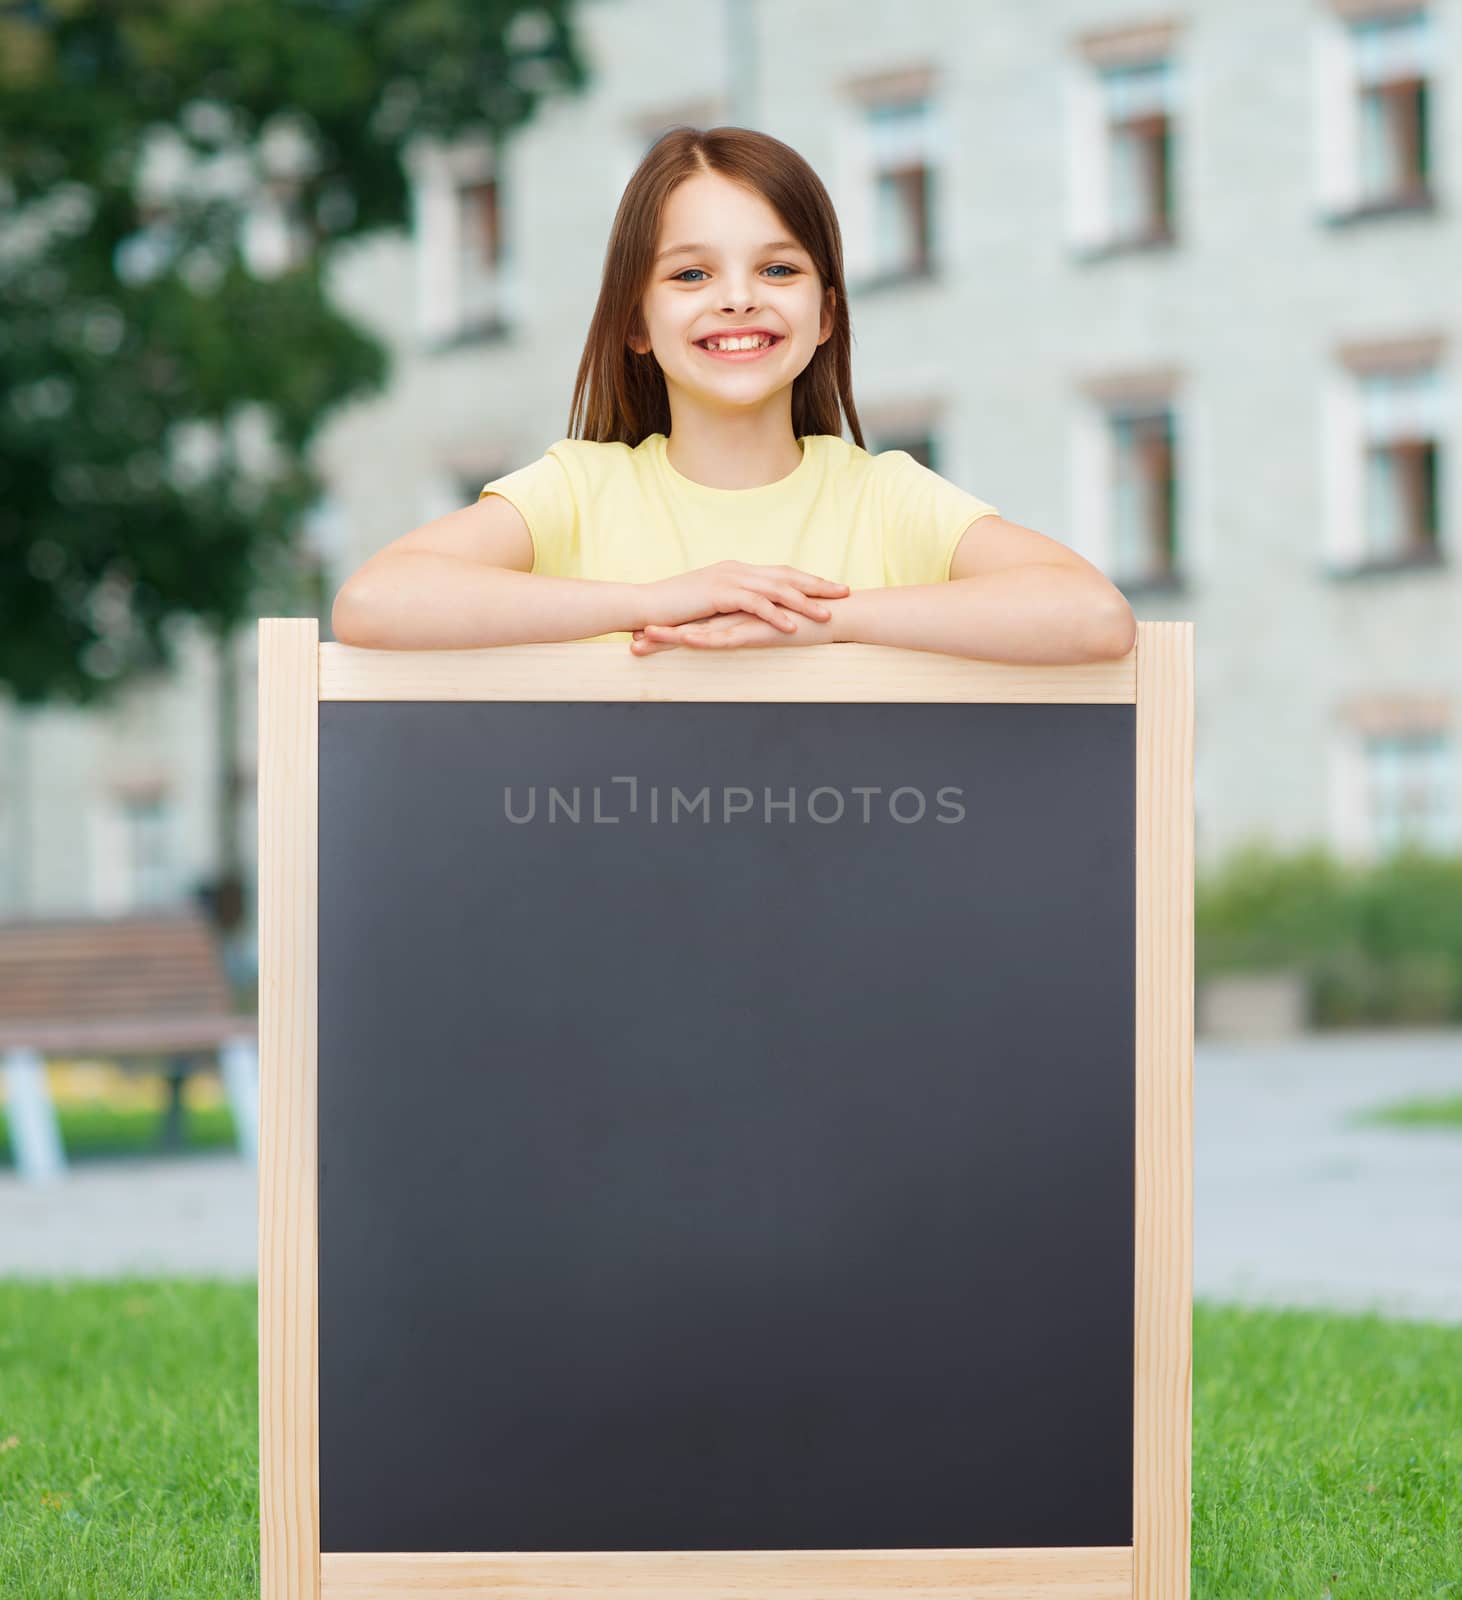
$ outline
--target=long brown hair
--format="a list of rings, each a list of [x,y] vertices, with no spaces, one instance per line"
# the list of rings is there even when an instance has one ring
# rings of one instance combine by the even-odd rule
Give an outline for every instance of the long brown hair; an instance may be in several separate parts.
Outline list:
[[[639,308],[652,270],[664,203],[679,183],[701,172],[716,172],[753,190],[767,200],[812,259],[821,279],[824,305],[828,286],[835,290],[832,331],[794,381],[791,407],[794,435],[841,434],[844,412],[855,444],[865,447],[851,391],[851,337],[840,231],[830,196],[810,164],[789,145],[763,132],[731,125],[702,130],[679,124],[665,132],[646,153],[625,188],[608,240],[601,288],[575,382],[567,436],[636,445],[653,432],[670,433],[671,417],[664,375],[653,354],[638,355],[626,344],[630,334],[645,335]]]

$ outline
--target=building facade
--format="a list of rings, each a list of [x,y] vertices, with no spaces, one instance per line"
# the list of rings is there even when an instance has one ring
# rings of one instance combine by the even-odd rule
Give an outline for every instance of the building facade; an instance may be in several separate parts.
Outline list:
[[[1462,159],[1462,0],[1207,0],[1138,17],[1106,0],[1049,0],[1016,10],[989,0],[886,5],[879,0],[677,9],[652,0],[588,0],[577,15],[593,77],[587,93],[550,102],[495,160],[485,144],[412,150],[415,211],[411,234],[357,241],[333,266],[334,297],[391,347],[391,390],[337,417],[319,442],[329,492],[314,530],[333,592],[348,572],[398,534],[475,499],[483,481],[533,459],[563,434],[612,218],[625,182],[647,146],[669,126],[737,121],[763,128],[802,151],[828,185],[843,229],[854,335],[854,393],[869,450],[899,448],[1098,564],[1145,618],[1195,623],[1199,867],[1260,836],[1281,848],[1324,842],[1349,859],[1375,859],[1409,840],[1442,852],[1462,849],[1462,763],[1457,756],[1462,664],[1457,348],[1462,331],[1462,225],[1455,210]],[[184,894],[212,861],[215,664],[195,641],[179,680],[138,689],[108,715],[0,712],[7,775],[0,819],[0,892],[5,913],[114,906]],[[253,784],[252,635],[240,639],[242,782]]]

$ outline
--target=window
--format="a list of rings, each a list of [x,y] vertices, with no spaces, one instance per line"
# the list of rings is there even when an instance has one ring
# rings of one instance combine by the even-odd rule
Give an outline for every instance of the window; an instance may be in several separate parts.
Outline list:
[[[1171,123],[1172,71],[1169,62],[1158,61],[1140,65],[1106,68],[1101,74],[1106,120],[1106,144],[1110,168],[1111,244],[1119,246],[1168,241],[1174,235],[1171,170],[1173,136]]]
[[[1332,844],[1348,860],[1375,861],[1408,847],[1448,854],[1462,847],[1454,700],[1446,693],[1367,691],[1342,705],[1333,736],[1330,803]]]
[[[874,277],[889,278],[926,275],[932,270],[932,189],[930,104],[925,100],[870,105],[867,109],[869,140],[873,157],[874,213]]]
[[[1118,570],[1145,580],[1166,581],[1175,576],[1177,487],[1175,464],[1176,419],[1170,403],[1116,405],[1107,411],[1112,440],[1112,517],[1114,562]]]
[[[940,254],[937,177],[940,137],[931,71],[915,67],[855,80],[846,85],[851,120],[842,144],[839,211],[843,220],[849,281],[862,289],[932,276]]]
[[[473,142],[448,149],[422,141],[413,147],[407,161],[413,179],[414,225],[418,254],[418,328],[426,343],[440,345],[504,333],[516,310],[516,284],[507,240],[505,180],[500,167],[501,156],[488,144]]]
[[[1373,557],[1430,555],[1436,552],[1439,530],[1438,470],[1439,380],[1437,370],[1433,367],[1411,371],[1366,373],[1360,377],[1365,456],[1367,550]]]
[[[1173,30],[1163,24],[1091,37],[1081,40],[1071,88],[1070,154],[1071,230],[1074,245],[1085,254],[1105,254],[1172,243],[1177,233],[1176,187],[1178,72],[1173,53]]]
[[[121,811],[129,880],[134,905],[150,905],[162,903],[169,899],[172,892],[169,809],[163,795],[157,793],[124,797]]]
[[[1446,730],[1419,728],[1365,736],[1364,749],[1372,843],[1377,853],[1388,856],[1407,846],[1448,853],[1459,846],[1452,739]]]
[[[1405,567],[1438,562],[1442,553],[1443,389],[1438,340],[1423,339],[1341,349],[1340,371],[1331,401],[1330,498],[1331,554],[1336,567],[1362,570],[1388,566]]]
[[[1165,372],[1094,378],[1083,383],[1084,397],[1077,414],[1072,479],[1072,545],[1110,575],[1129,596],[1145,588],[1166,589],[1178,586],[1183,576],[1179,488],[1183,465],[1179,449],[1179,410],[1176,398],[1177,375]]]
[[[498,286],[504,258],[499,183],[495,177],[460,185],[455,192],[458,215],[458,273],[462,291],[460,310],[464,325],[469,327],[495,323],[499,309]]]
[[[118,780],[95,797],[92,825],[91,858],[93,909],[99,914],[124,914],[137,908],[170,902],[178,893],[173,856],[173,809],[164,781],[149,779]]]
[[[1422,7],[1379,11],[1374,0],[1333,0],[1344,14],[1324,17],[1319,21],[1321,196],[1334,221],[1430,206],[1433,39],[1430,12]]]
[[[1427,138],[1429,33],[1427,13],[1419,11],[1408,16],[1374,18],[1350,23],[1359,90],[1359,179],[1361,203],[1407,202],[1420,197],[1427,187]]]

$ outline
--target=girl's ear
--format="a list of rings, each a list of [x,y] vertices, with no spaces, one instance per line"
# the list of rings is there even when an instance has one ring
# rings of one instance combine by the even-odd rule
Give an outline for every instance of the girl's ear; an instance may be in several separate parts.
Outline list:
[[[828,286],[825,292],[825,299],[819,340],[820,344],[830,337],[835,325],[834,309],[836,304],[836,288]]]

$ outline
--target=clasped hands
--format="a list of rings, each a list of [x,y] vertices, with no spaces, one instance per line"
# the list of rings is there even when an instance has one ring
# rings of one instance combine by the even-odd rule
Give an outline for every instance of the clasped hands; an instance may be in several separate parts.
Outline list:
[[[842,598],[850,587],[788,566],[756,565],[729,560],[645,585],[650,620],[632,633],[631,654],[646,656],[677,647],[720,648],[799,645],[828,641],[832,610],[821,597]],[[799,628],[793,612],[811,619],[814,626]]]

